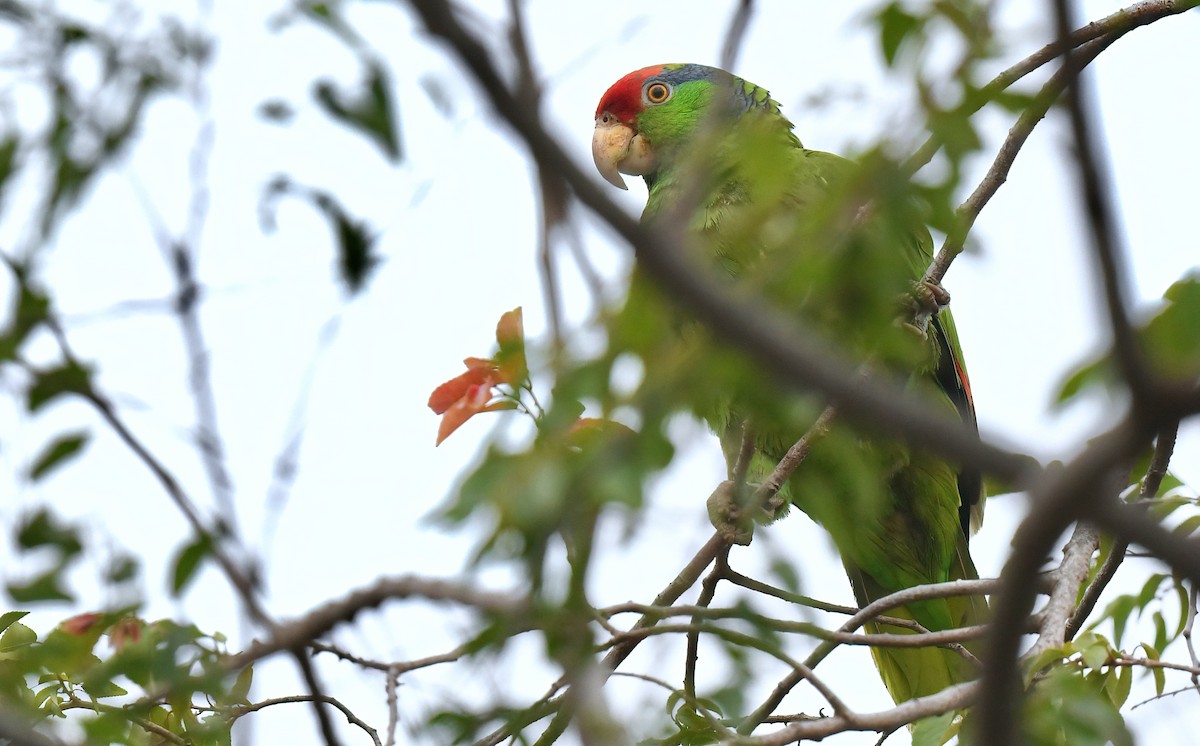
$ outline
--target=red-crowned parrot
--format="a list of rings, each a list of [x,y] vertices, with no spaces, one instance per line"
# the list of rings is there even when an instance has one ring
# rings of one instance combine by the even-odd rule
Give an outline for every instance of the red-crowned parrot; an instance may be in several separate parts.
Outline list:
[[[593,152],[598,171],[613,185],[626,189],[621,174],[644,177],[649,193],[642,221],[680,222],[697,254],[730,279],[733,292],[755,292],[782,310],[795,313],[851,355],[874,361],[875,375],[894,375],[918,396],[975,426],[971,393],[954,324],[944,307],[932,316],[926,337],[896,322],[899,298],[912,292],[932,258],[932,241],[905,178],[882,157],[854,162],[828,153],[805,149],[766,90],[716,68],[695,64],[668,64],[644,68],[624,76],[606,91],[596,111]],[[831,532],[860,605],[912,586],[978,576],[966,548],[969,534],[982,518],[982,488],[979,476],[897,441],[860,434],[837,422],[780,492]],[[811,402],[804,421],[795,406],[763,403],[761,393],[784,390],[750,385],[739,391],[709,391],[695,407],[720,437],[728,459],[736,459],[748,423],[755,452],[748,477],[760,481],[813,421]],[[977,675],[973,664],[958,652],[934,648],[872,648],[886,688],[897,702],[933,693]],[[915,620],[930,631],[985,622],[987,604],[978,596],[917,602],[888,613]],[[643,309],[655,290],[636,272],[622,333],[637,338],[639,323],[653,324]],[[665,326],[685,341],[704,334],[680,320]],[[873,624],[871,631],[900,632],[897,628]]]

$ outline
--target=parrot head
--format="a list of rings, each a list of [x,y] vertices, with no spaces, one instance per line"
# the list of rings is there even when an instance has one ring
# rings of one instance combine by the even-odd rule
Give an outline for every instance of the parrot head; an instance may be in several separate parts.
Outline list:
[[[625,75],[605,92],[596,110],[592,149],[596,168],[608,182],[622,189],[627,189],[621,174],[651,177],[662,167],[671,165],[676,157],[702,128],[707,118],[720,114],[730,117],[739,117],[749,111],[762,110],[784,124],[789,138],[791,126],[779,113],[778,107],[766,91],[721,69],[698,64],[687,63],[649,66]]]

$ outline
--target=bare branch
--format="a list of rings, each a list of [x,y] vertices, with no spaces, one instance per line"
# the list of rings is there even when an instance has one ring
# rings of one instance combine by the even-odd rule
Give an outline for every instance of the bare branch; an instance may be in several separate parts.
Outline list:
[[[1029,612],[1035,593],[1035,578],[1053,542],[1072,521],[1077,519],[1102,486],[1114,463],[1123,463],[1142,447],[1146,436],[1143,430],[1128,423],[1124,423],[1092,441],[1087,449],[1063,469],[1045,473],[1030,492],[1030,501],[1034,508],[1017,529],[999,590],[993,597],[992,614],[979,707],[974,720],[980,742],[997,746],[1013,743],[1015,738],[1016,702],[1021,683],[1016,666],[1021,631],[1020,622]],[[1115,535],[1129,535],[1130,527],[1116,527],[1110,515],[1101,515],[1101,509],[1115,507],[1110,500],[1091,507],[1087,517]]]
[[[515,592],[486,592],[464,584],[415,576],[401,576],[392,578],[383,578],[369,586],[353,592],[341,599],[330,601],[296,620],[278,626],[269,640],[256,643],[225,661],[228,670],[238,670],[254,662],[282,651],[295,649],[307,645],[339,624],[351,620],[361,611],[379,606],[386,601],[415,598],[438,602],[452,602],[473,608],[488,614],[511,619],[519,630],[523,628],[520,622],[527,612],[527,602],[522,594]]]
[[[1125,558],[1130,542],[1115,537],[1108,556],[1093,580],[1085,591],[1066,627],[1065,640],[1073,639],[1095,607],[1103,591],[1112,579]],[[1155,450],[1139,491],[1140,499],[1150,499],[1156,496],[1162,480],[1166,473],[1175,444],[1178,428],[1178,421],[1159,433],[1156,439]]]
[[[819,740],[834,734],[852,730],[883,732],[896,729],[921,718],[964,708],[972,704],[981,691],[978,682],[970,682],[950,687],[936,694],[907,701],[891,709],[872,713],[843,712],[824,718],[793,723],[772,734],[755,737],[741,737],[735,741],[725,742],[741,746],[783,746],[802,740]]]
[[[728,566],[729,544],[718,554],[712,570],[702,583],[700,595],[696,603],[697,611],[692,618],[692,624],[697,625],[701,616],[701,610],[709,606],[715,594],[717,585]],[[699,652],[699,628],[687,633],[687,649],[685,658],[684,691],[688,697],[694,699],[696,695],[695,673]],[[748,429],[744,442],[753,440]]]
[[[1064,559],[1052,574],[1052,591],[1045,607],[1041,613],[1040,635],[1037,641],[1025,654],[1025,658],[1034,658],[1043,650],[1060,647],[1064,644],[1068,620],[1076,606],[1079,588],[1086,579],[1091,563],[1092,556],[1099,544],[1099,534],[1092,524],[1080,522],[1076,526],[1071,538],[1063,549]]]
[[[297,695],[273,698],[234,708],[234,719],[238,718],[265,708],[282,704],[301,703],[328,704],[342,712],[348,722],[358,727],[368,734],[376,746],[383,746],[377,731],[360,718],[342,702],[328,695]]]
[[[1195,669],[1200,669],[1200,659],[1197,655],[1193,634],[1195,621],[1197,616],[1197,585],[1193,582],[1187,594],[1188,599],[1185,625],[1182,634],[1190,657],[1193,669],[1191,677],[1193,685],[1200,691],[1200,676]]]
[[[879,615],[887,610],[916,601],[962,595],[984,594],[989,593],[999,586],[999,581],[994,579],[979,580],[959,580],[910,588],[881,598],[860,610],[839,628],[838,632],[844,634],[851,633],[870,621],[882,622],[884,618]],[[793,673],[779,682],[762,704],[745,718],[738,728],[739,733],[749,734],[777,708],[784,698],[802,679]],[[814,668],[841,643],[835,640],[829,640],[818,645],[804,662],[807,667]]]
[[[395,737],[399,719],[399,709],[397,692],[398,684],[398,672],[388,671],[386,676],[385,689],[386,703],[388,710],[387,737],[386,746],[395,746]]]
[[[770,505],[786,481],[807,457],[812,446],[826,435],[837,414],[837,408],[830,404],[822,412],[806,433],[790,448],[765,481],[761,482],[752,502],[760,507]]]

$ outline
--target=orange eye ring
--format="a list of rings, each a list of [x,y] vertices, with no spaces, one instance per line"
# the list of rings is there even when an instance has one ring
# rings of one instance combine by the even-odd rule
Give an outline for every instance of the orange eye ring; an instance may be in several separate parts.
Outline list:
[[[662,104],[670,98],[672,91],[667,84],[660,81],[654,81],[647,84],[644,90],[644,96],[647,101],[652,104]]]

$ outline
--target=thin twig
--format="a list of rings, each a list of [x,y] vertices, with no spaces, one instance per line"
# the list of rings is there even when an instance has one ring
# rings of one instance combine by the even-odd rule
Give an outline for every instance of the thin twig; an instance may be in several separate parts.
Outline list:
[[[1114,200],[1111,190],[1111,178],[1104,147],[1092,123],[1096,109],[1089,78],[1081,73],[1086,62],[1079,53],[1065,56],[1061,69],[1071,83],[1066,92],[1066,101],[1073,137],[1081,196],[1084,203],[1091,244],[1101,275],[1116,361],[1134,399],[1135,411],[1152,393],[1151,374],[1147,367],[1129,315],[1129,282],[1124,253],[1121,248]],[[1072,22],[1072,12],[1067,0],[1053,0],[1060,43],[1066,46]]]
[[[706,706],[692,695],[675,688],[665,681],[646,674],[633,672],[619,672],[613,672],[613,677],[622,677],[644,681],[655,685],[677,695],[682,695],[682,701],[691,707],[693,711],[701,716],[712,729],[713,733],[722,738],[727,738],[734,735],[721,720],[716,717]]]
[[[560,178],[550,170],[539,166],[537,174],[540,198],[540,212],[538,261],[555,361],[563,351],[562,302],[556,267],[553,240],[566,221],[568,207],[567,192]],[[541,108],[542,92],[535,70],[525,28],[524,14],[519,0],[509,0],[508,5],[510,19],[509,34],[510,47],[517,71],[516,95],[530,111],[537,115]]]
[[[1185,625],[1182,633],[1192,664],[1191,680],[1193,684],[1200,692],[1200,677],[1195,669],[1200,669],[1200,658],[1198,658],[1194,642],[1193,633],[1194,625],[1197,614],[1197,585],[1193,582],[1187,594],[1188,600]]]
[[[1050,107],[1071,81],[1074,71],[1065,68],[1057,71],[1043,86],[1028,108],[1024,110],[1000,147],[990,168],[973,192],[956,210],[956,230],[948,234],[925,275],[925,280],[936,283],[941,282],[954,258],[962,252],[968,235],[981,211],[1005,182],[1018,154],[1039,122],[1044,118]],[[1081,64],[1088,64],[1118,38],[1106,36],[1086,43],[1076,52],[1082,56]]]
[[[1154,22],[1168,16],[1183,13],[1196,4],[1185,0],[1150,0],[1133,4],[1106,17],[1090,23],[1072,32],[1069,37],[1069,47],[1074,49],[1103,36],[1118,38],[1131,30]],[[1057,39],[1004,70],[976,92],[962,108],[963,115],[973,114],[995,99],[1001,93],[1026,76],[1059,57],[1065,51]],[[937,135],[932,135],[904,164],[905,173],[914,174],[930,161],[943,144]]]
[[[268,707],[284,704],[299,703],[312,703],[318,705],[325,704],[330,705],[342,712],[348,722],[362,729],[372,740],[375,746],[383,746],[377,731],[359,717],[343,703],[337,699],[327,695],[296,695],[273,698],[235,708],[235,719]]]
[[[397,693],[399,672],[390,669],[386,674],[385,687],[386,705],[388,709],[388,721],[386,730],[387,736],[385,746],[395,746],[396,731],[399,723],[399,710]]]
[[[960,580],[944,583],[913,587],[878,599],[860,610],[839,628],[838,632],[844,634],[852,633],[868,622],[882,622],[881,614],[885,611],[917,601],[963,595],[985,594],[991,592],[1000,585],[997,579],[979,580]],[[752,712],[744,718],[738,729],[739,733],[749,734],[776,709],[785,697],[802,679],[793,672],[779,682],[765,700]],[[817,646],[803,662],[812,670],[841,643],[834,640],[827,640]]]
[[[728,566],[729,544],[718,554],[712,569],[701,584],[701,593],[695,605],[700,609],[707,608],[714,598],[718,583]],[[685,668],[683,684],[685,694],[690,698],[695,699],[696,695],[696,666],[699,655],[699,632],[698,628],[687,633],[687,648],[685,658]],[[697,612],[692,619],[693,625],[697,625],[701,616]]]
[[[443,580],[406,575],[392,578],[382,578],[371,585],[353,592],[340,599],[332,600],[293,621],[279,625],[268,640],[254,643],[241,652],[226,659],[227,670],[239,670],[254,662],[278,653],[309,643],[341,623],[348,621],[364,610],[377,607],[385,601],[412,598],[438,602],[452,602],[510,620],[516,630],[523,629],[522,620],[527,611],[528,603],[520,593],[487,592],[465,584]]]
[[[738,5],[731,19],[722,49],[720,67],[727,71],[733,72],[735,68],[754,9],[754,0],[738,0]]]
[[[870,713],[843,712],[824,718],[793,723],[774,733],[756,737],[741,736],[734,742],[739,746],[784,746],[803,740],[819,740],[834,734],[852,730],[883,732],[897,728],[922,718],[964,708],[973,703],[980,693],[979,682],[969,682],[952,686],[936,694],[909,700],[887,710]]]
[[[757,506],[770,506],[784,483],[807,457],[813,445],[825,436],[837,415],[837,408],[828,404],[803,436],[791,446],[772,472],[759,486],[753,501]]]

